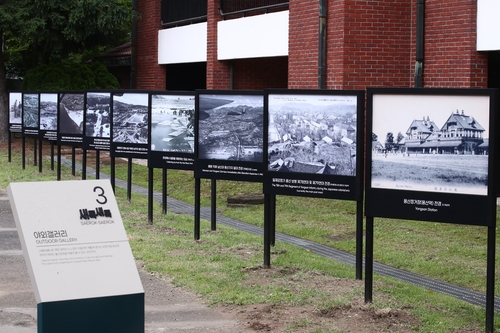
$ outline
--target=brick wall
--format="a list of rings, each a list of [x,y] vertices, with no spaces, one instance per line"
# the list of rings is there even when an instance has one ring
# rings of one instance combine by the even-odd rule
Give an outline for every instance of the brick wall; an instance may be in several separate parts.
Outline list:
[[[262,58],[248,59],[234,60],[233,64],[234,80],[234,89],[242,89],[257,90],[269,88],[287,88],[288,70],[288,57],[270,57],[268,58]]]
[[[207,89],[230,89],[231,71],[231,66],[229,61],[217,61],[217,24],[222,18],[219,12],[218,7],[219,0],[208,0],[207,5],[207,78],[206,83]]]
[[[137,6],[136,10],[142,15],[137,23],[136,36],[136,89],[156,89],[161,90],[165,89],[166,83],[166,71],[165,66],[158,65],[158,32],[161,28],[160,13],[161,5],[160,1],[141,0],[143,1],[137,1]]]
[[[412,36],[411,17],[414,0],[394,0],[374,1],[347,0],[330,2],[329,9],[328,49],[329,57],[329,62],[327,70],[327,88],[358,89],[364,89],[370,86],[405,87],[412,86],[414,65],[411,49],[414,42]]]
[[[449,1],[427,0],[426,5],[425,44],[424,77],[424,87],[487,87],[487,53],[476,52],[476,30],[477,0],[461,0]]]
[[[364,89],[369,86],[414,87],[415,54],[416,0],[328,0],[327,39],[327,89]],[[234,89],[260,89],[270,87],[285,87],[285,81],[288,88],[316,89],[318,85],[318,72],[319,0],[291,0],[289,8],[290,19],[289,34],[289,57],[284,57],[217,61],[217,23],[222,19],[218,9],[218,0],[208,0],[207,22],[208,26],[207,57],[207,89],[231,89],[231,63],[233,63]],[[423,80],[425,87],[487,87],[487,53],[475,52],[476,32],[476,0],[426,0],[425,53]],[[166,66],[157,65],[157,33],[160,28],[160,2],[141,0],[137,5],[142,16],[137,26],[137,56],[136,87],[140,89],[165,89]]]

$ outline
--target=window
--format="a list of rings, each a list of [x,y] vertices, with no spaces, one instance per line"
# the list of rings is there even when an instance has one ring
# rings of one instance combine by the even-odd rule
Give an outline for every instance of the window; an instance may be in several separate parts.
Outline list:
[[[163,26],[168,27],[181,25],[185,25],[193,23],[206,21],[207,15],[207,0],[161,0],[161,21]]]
[[[262,10],[266,11],[270,9],[276,8],[280,8],[287,9],[289,2],[288,0],[247,0],[243,1],[239,0],[220,0],[220,8],[222,16],[234,14],[239,14],[253,11]]]

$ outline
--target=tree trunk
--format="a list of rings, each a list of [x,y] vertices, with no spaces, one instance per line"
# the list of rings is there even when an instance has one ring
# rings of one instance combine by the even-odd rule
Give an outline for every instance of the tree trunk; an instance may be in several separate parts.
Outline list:
[[[8,100],[7,83],[6,74],[5,61],[3,51],[0,47],[0,144],[5,142],[7,140],[9,133],[8,134],[9,127],[8,129],[9,119]],[[3,35],[3,30],[0,29],[0,42]]]

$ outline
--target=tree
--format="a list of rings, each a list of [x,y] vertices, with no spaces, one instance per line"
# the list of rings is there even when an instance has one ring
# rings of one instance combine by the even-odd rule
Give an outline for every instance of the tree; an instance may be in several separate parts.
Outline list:
[[[23,76],[28,70],[36,67],[41,64],[48,65],[52,63],[66,62],[76,54],[84,54],[86,59],[103,51],[103,47],[110,46],[115,46],[128,40],[129,36],[131,20],[136,18],[131,9],[131,0],[77,0],[71,1],[49,0],[0,0],[0,36],[3,36],[4,46],[0,54],[0,143],[7,138],[8,110],[8,98],[6,84],[7,74],[12,73]]]
[[[386,136],[385,147],[387,151],[391,151],[394,147],[394,136],[392,132],[388,132]]]

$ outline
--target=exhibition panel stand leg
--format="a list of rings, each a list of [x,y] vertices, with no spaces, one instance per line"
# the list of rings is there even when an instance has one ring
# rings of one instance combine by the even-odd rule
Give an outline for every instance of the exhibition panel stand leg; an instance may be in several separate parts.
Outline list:
[[[57,149],[57,180],[60,181],[61,179],[61,146],[62,145],[58,144]]]
[[[101,151],[97,150],[95,152],[95,160],[96,164],[95,165],[96,175],[96,179],[100,179],[100,152]]]
[[[271,236],[271,226],[272,222],[271,215],[271,211],[272,199],[270,194],[264,194],[264,264],[263,264],[265,268],[269,268],[271,264],[270,265],[271,258],[270,260]]]
[[[12,133],[9,132],[8,135],[8,162],[10,163],[12,159],[11,156],[12,158],[12,147],[11,149],[12,143]]]
[[[132,158],[128,158],[127,175],[128,173],[127,182],[127,198],[128,202],[131,202],[131,198],[132,178]]]
[[[211,182],[211,230],[214,231],[216,230],[216,204],[217,200],[216,193],[216,179],[212,179]]]
[[[54,144],[51,140],[50,144],[51,148],[50,146],[51,156],[51,170],[54,171]]]
[[[72,146],[72,176],[75,176],[76,174],[75,164],[77,163],[75,163],[76,147],[74,146]]]
[[[34,138],[33,147],[33,166],[37,166],[37,157],[38,159],[37,152],[37,140],[38,139]]]
[[[114,157],[110,157],[110,180],[112,187],[113,191],[115,191],[115,159]]]
[[[373,236],[374,228],[374,218],[367,216],[366,219],[366,240],[365,271],[365,303],[371,303],[373,299],[373,246],[374,234]]]
[[[153,224],[153,192],[154,172],[154,168],[150,167],[148,167],[148,222],[149,224]]]
[[[168,169],[164,168],[162,170],[162,213],[165,214],[167,213],[167,170]]]
[[[496,220],[493,226],[488,226],[488,242],[487,249],[488,247],[487,260],[487,275],[486,298],[486,333],[494,332],[494,300],[495,296],[494,292],[495,286],[495,262],[496,240]]]
[[[82,151],[82,180],[86,180],[86,176],[87,170],[86,172],[87,156],[87,151],[88,150],[84,149]]]
[[[276,236],[276,196],[277,195],[274,194],[270,195],[269,215],[270,213],[270,245],[274,247],[275,246]]]
[[[25,140],[25,136],[23,134],[22,136],[22,169],[24,170],[26,166],[26,149],[25,144],[26,144]]]
[[[200,237],[200,200],[201,186],[201,182],[200,178],[195,178],[195,204],[194,208],[195,212],[194,227],[194,239],[199,241]]]
[[[363,201],[361,200],[357,201],[356,224],[356,279],[362,280],[362,275],[363,265],[362,263],[363,257]]]
[[[39,173],[41,173],[43,172],[42,168],[43,150],[43,141],[41,138],[39,141],[39,152],[38,156],[39,162]]]

